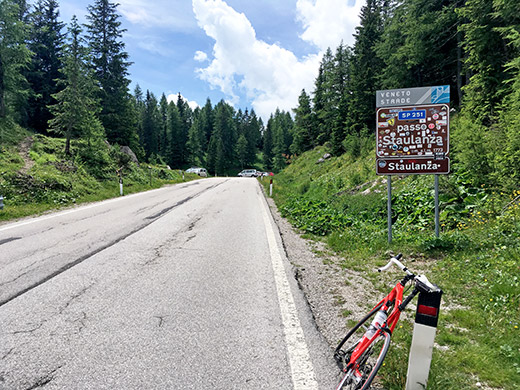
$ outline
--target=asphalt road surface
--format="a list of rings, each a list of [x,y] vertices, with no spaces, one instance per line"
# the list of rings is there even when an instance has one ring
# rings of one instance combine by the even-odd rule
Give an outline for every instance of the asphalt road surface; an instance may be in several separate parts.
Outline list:
[[[317,329],[285,256],[279,235],[256,178],[217,178],[194,181],[0,226],[0,389],[264,389],[334,389],[337,372],[330,357],[331,351]]]

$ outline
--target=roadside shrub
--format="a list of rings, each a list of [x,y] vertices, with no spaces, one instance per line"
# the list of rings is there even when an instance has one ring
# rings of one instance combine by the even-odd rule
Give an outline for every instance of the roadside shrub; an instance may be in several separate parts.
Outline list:
[[[351,219],[325,201],[314,200],[303,197],[293,196],[288,199],[281,208],[282,215],[292,220],[296,227],[297,227],[305,232],[322,236],[326,235],[332,231],[347,227],[352,223]]]

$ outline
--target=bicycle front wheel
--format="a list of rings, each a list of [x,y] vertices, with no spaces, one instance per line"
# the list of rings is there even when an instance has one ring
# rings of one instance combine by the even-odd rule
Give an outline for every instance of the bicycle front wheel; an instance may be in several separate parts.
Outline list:
[[[372,312],[349,332],[336,351],[335,357],[337,361],[341,360],[344,370],[344,374],[336,389],[353,390],[368,390],[376,377],[378,371],[381,366],[386,355],[390,344],[390,334],[385,331],[382,332],[357,360],[357,368],[345,369],[350,361],[352,353],[359,343],[365,332],[365,322],[368,326],[373,313]]]

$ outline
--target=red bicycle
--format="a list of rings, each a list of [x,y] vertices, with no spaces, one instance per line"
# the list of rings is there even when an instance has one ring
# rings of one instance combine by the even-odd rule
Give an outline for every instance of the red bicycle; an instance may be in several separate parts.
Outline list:
[[[379,272],[387,270],[394,264],[406,273],[403,279],[362,319],[347,334],[335,349],[334,357],[344,374],[336,389],[361,390],[369,389],[387,353],[390,343],[391,336],[400,317],[401,313],[416,295],[422,292],[429,293],[441,291],[438,287],[428,281],[425,275],[416,275],[409,271],[400,261],[402,254],[391,258],[387,265],[379,269]],[[405,286],[413,280],[413,291],[403,300]]]

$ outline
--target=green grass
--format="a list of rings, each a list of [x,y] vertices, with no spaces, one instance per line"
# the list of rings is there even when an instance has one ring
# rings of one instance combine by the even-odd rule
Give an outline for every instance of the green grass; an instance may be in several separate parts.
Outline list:
[[[301,155],[283,172],[275,176],[273,198],[284,215],[308,237],[325,242],[334,253],[343,258],[342,267],[362,272],[381,295],[388,291],[388,286],[400,279],[397,270],[380,275],[373,271],[388,261],[390,253],[403,252],[406,264],[413,270],[427,274],[430,280],[440,286],[444,291],[436,341],[440,348],[435,348],[428,385],[428,390],[477,389],[477,382],[494,389],[520,389],[520,189],[511,193],[485,187],[475,188],[465,182],[463,174],[454,173],[440,178],[441,235],[437,239],[434,234],[433,176],[393,177],[393,242],[387,243],[386,180],[375,176],[373,151],[364,151],[361,158],[355,159],[348,155],[332,158],[320,164],[315,163],[326,151],[323,147]],[[381,375],[388,390],[404,389],[413,322],[401,321],[402,328],[397,328]]]
[[[103,168],[91,166],[79,157],[77,149],[74,156],[64,156],[64,140],[37,135],[33,135],[33,144],[28,156],[34,165],[26,172],[23,171],[25,164],[14,137],[12,143],[7,143],[0,148],[0,193],[4,198],[5,207],[0,212],[0,221],[8,221],[84,203],[103,200],[120,196],[119,179],[115,172],[116,162],[110,159],[107,154],[104,158],[106,163]],[[183,181],[182,174],[176,170],[169,170],[164,166],[152,165],[151,172],[147,164],[140,167],[130,163],[124,170],[123,187],[125,195],[140,192]],[[184,174],[184,181],[199,179],[196,174]],[[73,145],[78,149],[83,145]],[[150,185],[150,172],[152,176],[152,182]]]

